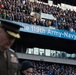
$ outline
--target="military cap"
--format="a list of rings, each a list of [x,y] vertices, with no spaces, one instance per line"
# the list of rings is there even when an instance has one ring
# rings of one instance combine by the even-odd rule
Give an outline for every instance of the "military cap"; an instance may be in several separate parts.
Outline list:
[[[34,68],[32,62],[30,61],[23,61],[21,65],[21,71],[23,71],[29,68]]]
[[[20,34],[19,33],[20,31],[19,30],[22,26],[17,22],[16,21],[12,21],[4,19],[0,19],[0,28],[1,26],[4,30],[5,28],[6,33],[15,38],[20,38]]]

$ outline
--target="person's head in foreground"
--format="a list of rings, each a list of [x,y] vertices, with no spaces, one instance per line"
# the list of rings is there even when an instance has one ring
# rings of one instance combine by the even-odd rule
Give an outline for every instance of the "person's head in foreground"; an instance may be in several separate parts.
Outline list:
[[[4,19],[0,19],[0,47],[2,50],[6,50],[9,49],[15,40],[16,38],[20,38],[20,33],[19,35],[20,32],[19,31],[20,27],[23,27],[19,25],[18,22],[6,20]]]
[[[33,75],[33,67],[34,69],[32,62],[30,61],[23,61],[21,65],[21,75]]]

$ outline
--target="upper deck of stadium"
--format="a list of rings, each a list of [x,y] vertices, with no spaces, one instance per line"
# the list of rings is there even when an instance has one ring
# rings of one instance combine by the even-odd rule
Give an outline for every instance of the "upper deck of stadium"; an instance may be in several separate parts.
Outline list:
[[[67,31],[75,33],[76,31],[76,10],[75,10],[76,8],[74,6],[71,6],[66,4],[63,4],[62,3],[62,7],[60,3],[60,5],[56,5],[42,2],[38,1],[32,2],[35,0],[31,0],[27,1],[29,0],[24,1],[18,0],[17,1],[15,0],[13,2],[9,0],[8,1],[6,0],[1,0],[0,3],[0,18],[11,20],[19,22],[26,23],[30,25],[45,27],[47,27],[51,29],[55,29],[64,30],[67,32]],[[30,34],[26,33],[27,34],[23,33],[22,34],[22,38],[24,42],[25,39],[23,38],[27,38],[27,40],[25,41],[29,42],[28,44],[27,42],[28,46],[30,42],[32,48],[33,46],[35,46],[33,45],[41,47],[49,48],[51,47],[47,44],[49,44],[53,46],[50,48],[56,49],[54,50],[61,48],[63,50],[68,49],[67,52],[76,52],[75,49],[76,51],[76,41],[74,40],[61,39],[59,38],[54,37],[50,37],[39,35],[34,35],[33,33],[33,35],[29,33]],[[35,40],[38,43],[36,44],[35,45]],[[65,8],[63,5],[67,6]],[[30,36],[32,37],[30,40]],[[72,7],[73,7],[75,8],[73,9]],[[34,42],[31,41],[34,40]],[[23,36],[24,35],[26,36]],[[41,39],[43,40],[40,40]]]
[[[57,5],[46,3],[40,2],[39,1],[37,2],[24,1],[26,2],[23,1],[23,2],[19,0],[16,1],[14,0],[14,2],[10,1],[2,0],[0,3],[0,17],[6,19],[18,21],[31,24],[43,26],[56,29],[60,29],[68,31],[75,32],[76,30],[76,14],[75,10],[76,11],[75,9],[71,11],[70,9],[71,8],[67,8],[67,6],[65,10],[59,6]],[[71,7],[69,5],[68,5],[68,7]]]

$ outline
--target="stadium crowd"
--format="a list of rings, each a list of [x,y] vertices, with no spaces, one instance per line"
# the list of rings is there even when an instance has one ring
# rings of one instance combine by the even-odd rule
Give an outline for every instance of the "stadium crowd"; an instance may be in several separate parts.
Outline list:
[[[39,3],[33,2],[22,0],[0,0],[0,18],[11,20],[17,21],[30,24],[39,25],[47,27],[50,27],[51,26],[58,29],[61,29],[74,32],[76,31],[76,12],[74,11],[68,10],[64,10],[58,7],[54,6],[44,5],[43,3]],[[34,66],[34,74],[37,75],[76,75],[76,67],[66,65],[54,64],[43,62],[33,62]],[[29,14],[33,11],[34,12],[40,13],[42,12],[47,14],[51,14],[55,17],[56,17],[57,20],[52,20],[46,19],[42,20],[38,18],[34,17],[36,16],[32,16]]]
[[[47,62],[42,61],[44,62],[34,61],[32,61],[32,62],[34,66],[34,74],[32,75],[76,75],[76,67],[75,66],[67,65],[59,64]]]
[[[68,31],[75,32],[76,30],[76,13],[75,11],[67,10],[69,9],[64,10],[60,8],[57,6],[53,6],[53,5],[51,6],[47,4],[48,5],[42,4],[44,3],[31,2],[27,0],[0,0],[0,18],[11,20],[18,21],[25,23],[33,24],[35,25],[39,25],[47,27],[52,27],[58,29],[66,30]],[[42,11],[42,13],[51,14],[56,18],[56,20],[44,19],[38,18],[35,16],[31,16],[30,13],[32,12],[36,12],[40,14]]]

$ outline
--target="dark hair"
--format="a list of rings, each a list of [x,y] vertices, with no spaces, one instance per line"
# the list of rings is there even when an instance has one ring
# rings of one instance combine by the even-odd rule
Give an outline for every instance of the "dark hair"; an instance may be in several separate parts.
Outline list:
[[[32,62],[30,61],[23,61],[21,64],[21,69],[20,67],[21,75],[25,75],[21,72],[29,68],[34,68]]]

